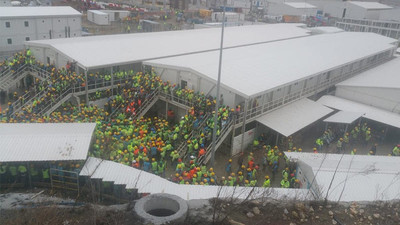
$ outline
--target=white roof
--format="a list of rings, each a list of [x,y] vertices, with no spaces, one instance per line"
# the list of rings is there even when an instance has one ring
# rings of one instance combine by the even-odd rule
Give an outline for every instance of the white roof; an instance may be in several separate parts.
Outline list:
[[[304,2],[285,2],[285,4],[294,8],[300,9],[304,9],[317,8],[317,7],[311,4]]]
[[[399,177],[400,171],[400,157],[379,156],[357,155],[344,155],[340,161],[342,154],[321,154],[309,153],[285,152],[286,156],[292,159],[296,159],[300,161],[299,166],[302,162],[311,168],[314,177],[316,175],[315,181],[321,193],[321,197],[325,198],[327,191],[333,177],[334,179],[328,195],[328,200],[336,202],[339,198],[344,187],[340,201],[366,201],[385,200],[400,199],[398,192],[400,185],[400,181]],[[334,176],[337,165],[338,168]],[[310,182],[314,178],[309,178]],[[305,171],[308,168],[304,167]]]
[[[399,74],[400,68],[400,57],[396,57],[395,59],[363,72],[356,76],[352,78],[346,80],[340,83],[336,84],[336,86],[344,86],[367,87],[390,88],[400,88],[400,78]]]
[[[219,49],[221,32],[221,28],[212,28],[208,29],[159,32],[127,34],[96,36],[58,39],[31,41],[25,44],[29,46],[37,46],[50,47],[57,51],[78,62],[78,64],[86,68],[98,68],[112,65],[125,64],[164,57],[180,55]],[[300,27],[305,24],[269,24],[267,25],[260,25],[229,27],[225,28],[225,34],[224,47],[232,47],[273,41],[304,36],[309,35],[309,31]]]
[[[307,126],[313,123],[323,117],[332,112],[333,110],[311,100],[305,98],[286,105],[278,109],[264,115],[256,119],[257,121],[274,130],[287,137]]]
[[[335,109],[355,112],[366,113],[362,116],[365,118],[380,122],[394,127],[400,128],[400,114],[398,114],[381,109],[371,106],[341,98],[335,96],[325,95],[320,98],[317,102],[322,104],[331,108],[335,108]]]
[[[384,4],[382,4],[378,2],[370,2],[354,1],[349,1],[350,4],[353,4],[366,9],[372,9],[370,10],[379,9],[392,9],[392,7]]]
[[[189,185],[181,185],[174,183],[156,175],[125,165],[110,161],[89,157],[81,171],[80,176],[89,176],[93,179],[99,179],[121,185],[126,185],[126,189],[137,189],[139,193],[147,193],[151,194],[158,193],[166,193],[176,195],[186,200],[197,199],[208,199],[218,197],[222,198],[233,197],[240,199],[246,199],[249,195],[249,199],[254,199],[264,197],[275,199],[287,199],[306,200],[305,197],[308,190],[302,189],[265,188],[258,187],[254,189],[249,187],[229,187],[211,186]]]
[[[81,13],[71,7],[67,6],[54,6],[50,7],[0,7],[0,18],[19,17],[44,17],[65,16],[81,16]]]
[[[352,123],[359,118],[365,114],[361,112],[342,111],[340,111],[323,120],[324,122],[337,123],[351,124]]]
[[[86,160],[93,132],[96,125],[95,123],[27,123],[9,124],[5,124],[0,124],[0,141],[1,145],[0,150],[0,162],[38,161],[53,161],[76,160]]]
[[[386,50],[392,49],[396,40],[373,33],[359,32],[340,32],[342,33],[323,34],[299,38],[256,45],[227,49],[223,51],[223,55],[221,79],[221,85],[235,93],[247,97],[255,96],[272,89],[309,77],[314,76],[324,71],[330,70],[351,62],[355,61]],[[217,80],[218,75],[219,57],[219,51],[208,52],[147,61],[143,63],[157,67],[168,68],[189,71],[213,82]]]
[[[88,12],[91,12],[98,15],[109,15],[107,13],[99,10],[88,10]]]

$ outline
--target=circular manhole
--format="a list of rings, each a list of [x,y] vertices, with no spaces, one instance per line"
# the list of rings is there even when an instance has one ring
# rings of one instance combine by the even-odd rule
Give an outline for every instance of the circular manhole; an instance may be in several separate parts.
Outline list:
[[[164,224],[173,222],[176,223],[181,223],[185,220],[187,215],[188,207],[187,203],[181,198],[177,196],[168,194],[160,193],[162,194],[153,194],[145,197],[137,201],[135,205],[135,211],[137,215],[150,222],[154,224]]]

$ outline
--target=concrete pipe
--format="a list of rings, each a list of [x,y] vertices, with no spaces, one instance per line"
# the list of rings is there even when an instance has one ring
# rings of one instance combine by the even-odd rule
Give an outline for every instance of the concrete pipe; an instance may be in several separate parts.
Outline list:
[[[165,224],[170,223],[182,223],[185,221],[188,211],[188,206],[186,201],[179,197],[171,194],[160,193],[158,194],[153,194],[142,198],[136,202],[134,209],[136,214],[148,222],[157,225]]]

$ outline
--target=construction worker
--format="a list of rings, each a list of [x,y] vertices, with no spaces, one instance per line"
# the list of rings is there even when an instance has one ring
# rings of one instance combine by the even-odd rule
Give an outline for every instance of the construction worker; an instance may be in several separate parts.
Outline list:
[[[249,179],[248,181],[246,178],[245,183],[245,187],[250,187]]]
[[[357,150],[355,149],[354,148],[351,152],[351,155],[356,155]]]
[[[234,186],[234,181],[230,175],[228,178],[228,185],[230,186]]]
[[[366,146],[371,138],[371,128],[367,128],[367,130],[365,132],[365,143],[364,143]]]
[[[151,167],[152,173],[157,174],[158,174],[158,164],[155,158],[152,158],[152,159]]]
[[[9,179],[9,183],[13,183],[17,181],[17,168],[14,164],[10,164],[12,165],[9,165],[9,170],[10,174]]]
[[[26,185],[27,169],[25,166],[26,165],[20,164],[18,167],[18,171],[19,175],[18,173],[19,179],[19,183],[21,183],[25,186]]]
[[[42,182],[49,182],[50,180],[49,168],[47,167],[43,168],[42,169]]]
[[[281,180],[281,187],[284,188],[289,188],[290,187],[290,183],[287,178],[285,178]]]
[[[400,144],[399,144],[395,146],[392,151],[393,156],[399,156],[400,154]]]
[[[270,180],[269,176],[265,176],[265,180],[263,184],[263,187],[270,187]]]
[[[289,173],[288,175],[289,169],[287,166],[282,172],[282,176],[284,179],[288,179]]]
[[[225,170],[228,175],[229,174],[231,173],[232,165],[232,159],[229,159],[227,165],[226,163]]]
[[[336,148],[337,153],[341,152],[343,149],[342,148],[343,142],[343,138],[340,138],[337,143]]]
[[[318,151],[322,151],[323,143],[323,142],[319,137],[316,141],[316,146],[317,144]]]
[[[223,186],[227,186],[228,182],[225,178],[224,175],[221,179],[221,181]]]
[[[317,148],[314,147],[313,150],[314,153],[318,153]]]
[[[349,133],[345,133],[344,137],[343,138],[343,150],[346,151],[346,147],[350,146],[349,145]]]
[[[0,163],[0,187],[1,189],[1,184],[3,184],[7,182],[8,182],[7,179],[7,164],[4,164]]]

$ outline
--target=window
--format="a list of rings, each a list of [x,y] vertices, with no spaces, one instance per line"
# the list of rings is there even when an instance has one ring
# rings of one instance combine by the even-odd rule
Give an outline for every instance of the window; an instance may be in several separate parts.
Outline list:
[[[25,39],[26,41],[30,41],[30,37],[26,37]]]
[[[60,20],[57,21],[60,22]]]
[[[7,43],[11,45],[12,44],[12,40],[13,39],[9,38],[7,39]]]
[[[43,23],[46,21],[42,20],[42,24]]]
[[[24,25],[25,27],[29,27],[29,22],[28,21],[24,21]]]
[[[10,28],[10,22],[5,22],[6,27],[9,28]]]

